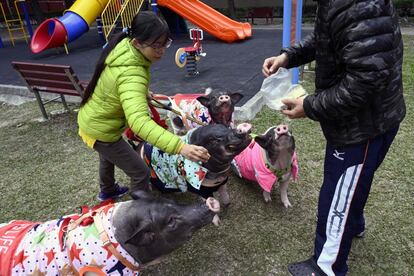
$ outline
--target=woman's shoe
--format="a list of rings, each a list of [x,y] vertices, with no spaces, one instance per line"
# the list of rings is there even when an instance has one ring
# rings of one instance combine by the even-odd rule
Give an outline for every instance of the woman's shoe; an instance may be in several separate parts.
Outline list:
[[[114,199],[119,198],[125,195],[129,190],[129,188],[125,186],[120,186],[117,182],[116,185],[116,189],[114,193],[109,194],[101,191],[98,195],[97,198],[99,201],[104,201],[110,199]]]

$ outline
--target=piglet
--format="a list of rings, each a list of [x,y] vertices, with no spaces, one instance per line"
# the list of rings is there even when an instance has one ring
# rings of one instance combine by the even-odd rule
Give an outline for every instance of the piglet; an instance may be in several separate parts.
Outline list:
[[[254,140],[242,153],[235,157],[234,171],[242,178],[258,183],[262,189],[265,202],[271,201],[271,190],[278,182],[280,186],[280,194],[283,205],[287,208],[292,206],[288,198],[287,190],[291,177],[295,182],[298,178],[298,163],[295,150],[295,140],[287,124],[282,124],[270,128],[263,134],[255,137]],[[237,127],[243,129],[243,124]]]

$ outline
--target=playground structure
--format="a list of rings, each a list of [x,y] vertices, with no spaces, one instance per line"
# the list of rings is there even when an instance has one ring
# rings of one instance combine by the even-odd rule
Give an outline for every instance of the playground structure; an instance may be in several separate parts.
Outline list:
[[[195,76],[199,74],[197,67],[197,63],[201,57],[205,57],[207,53],[203,52],[201,41],[203,40],[203,31],[197,28],[189,29],[190,38],[193,42],[193,45],[188,47],[180,48],[176,51],[175,59],[176,65],[180,68],[186,66],[187,70],[187,74],[190,76]]]
[[[82,0],[78,0],[59,18],[51,18],[44,21],[37,29],[32,38],[31,47],[33,53],[39,53],[47,49],[57,47],[64,45],[67,53],[66,44],[76,39],[89,30],[89,26],[100,16],[102,20],[98,25],[98,29],[102,29],[103,37],[107,40],[120,21],[123,27],[127,27],[131,21],[133,16],[140,10],[144,0]],[[232,42],[245,39],[251,37],[252,32],[250,23],[243,23],[232,20],[219,12],[198,0],[147,0],[155,13],[158,5],[168,8],[197,26],[201,29],[226,42]],[[289,46],[292,42],[300,40],[301,32],[302,0],[284,0],[283,29],[283,47]],[[188,50],[177,54],[178,58],[177,66],[183,67],[188,63],[187,69],[190,75],[196,75],[198,72],[196,66],[196,58],[200,58],[200,50]],[[293,83],[297,83],[299,78],[299,69],[295,67],[293,77]],[[190,61],[193,55],[195,60]],[[2,42],[0,38],[0,47],[2,46]],[[187,59],[191,62],[185,62]]]
[[[157,0],[158,5],[168,8],[191,22],[195,25],[219,39],[230,43],[239,40],[243,40],[251,37],[252,33],[251,25],[248,23],[243,23],[235,21],[222,14],[209,6],[198,0]]]
[[[31,42],[31,49],[33,53],[38,53],[46,49],[58,47],[70,42],[76,39],[89,30],[89,26],[102,12],[108,4],[108,0],[77,0],[70,8],[64,12],[63,16],[59,18],[50,18],[41,23],[35,32]]]
[[[23,21],[20,14],[19,4],[24,13],[27,26],[30,36],[32,36],[32,30],[31,25],[28,14],[25,1],[23,0],[15,0],[14,3],[15,12],[17,18],[13,19],[11,14],[11,19],[9,19],[5,10],[3,7],[2,3],[0,3],[0,7],[1,13],[3,17],[12,45],[15,46],[15,40],[18,38],[14,34],[14,32],[19,31],[21,32],[24,39],[28,44],[28,35],[25,28]],[[4,46],[2,41],[0,37],[0,48],[4,47]]]
[[[47,49],[52,48],[59,47],[73,41],[89,30],[89,27],[99,15],[102,19],[102,28],[106,41],[117,25],[119,21],[123,28],[128,26],[134,16],[140,9],[145,0],[77,0],[69,9],[65,11],[62,17],[48,19],[41,23],[34,33],[31,43],[31,48],[33,53],[39,53]],[[242,23],[234,21],[198,0],[151,0],[151,8],[156,11],[158,5],[168,8],[185,18],[209,33],[224,41],[229,42],[245,39],[251,36],[251,27],[249,23]]]
[[[302,30],[302,12],[303,0],[284,0],[283,19],[283,32],[282,47],[287,47],[292,44],[301,40]],[[292,84],[298,84],[299,80],[299,68],[297,67],[292,69]]]

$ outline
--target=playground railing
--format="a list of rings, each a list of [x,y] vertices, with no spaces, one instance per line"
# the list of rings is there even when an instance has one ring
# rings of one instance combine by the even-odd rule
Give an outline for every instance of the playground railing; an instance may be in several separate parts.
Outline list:
[[[127,27],[131,24],[130,23],[135,15],[140,9],[144,1],[145,0],[123,0],[125,1],[117,0],[110,0],[106,6],[104,10],[101,15],[103,26],[104,35],[106,40],[108,41],[110,35],[116,27],[118,22],[120,21],[122,25],[122,28]]]

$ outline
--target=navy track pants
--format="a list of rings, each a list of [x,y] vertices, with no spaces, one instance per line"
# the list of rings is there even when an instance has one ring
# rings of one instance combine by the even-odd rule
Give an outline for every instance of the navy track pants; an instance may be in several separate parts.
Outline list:
[[[346,275],[348,268],[346,263],[351,246],[353,237],[365,229],[365,224],[363,212],[368,197],[375,172],[384,159],[388,150],[398,131],[398,127],[375,138],[360,144],[337,147],[327,144],[324,168],[324,177],[323,184],[320,191],[318,207],[318,221],[316,231],[314,254],[314,258],[319,267],[328,275]]]

